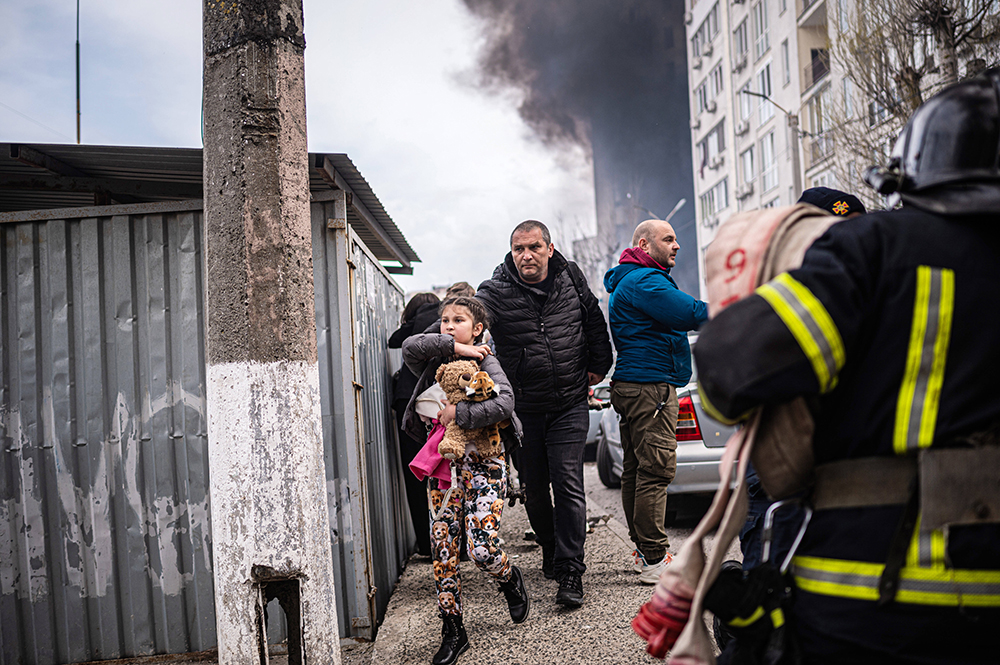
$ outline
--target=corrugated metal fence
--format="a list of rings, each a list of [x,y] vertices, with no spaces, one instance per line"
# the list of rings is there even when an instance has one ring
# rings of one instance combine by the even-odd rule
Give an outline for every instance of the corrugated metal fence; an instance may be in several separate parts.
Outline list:
[[[0,507],[0,654],[3,662],[44,665],[211,649],[216,643],[213,591],[205,393],[200,202],[97,208],[70,218],[0,223]],[[398,488],[399,463],[389,409],[388,378],[399,360],[386,350],[387,330],[397,325],[403,294],[348,228],[327,229],[325,203],[312,203],[317,313],[327,470],[341,637],[371,638],[413,538]],[[274,624],[271,637],[280,638],[280,626]]]

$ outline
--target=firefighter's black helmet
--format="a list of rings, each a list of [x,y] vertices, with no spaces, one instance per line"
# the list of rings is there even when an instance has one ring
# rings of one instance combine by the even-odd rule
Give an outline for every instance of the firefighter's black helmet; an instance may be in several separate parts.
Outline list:
[[[884,168],[874,167],[864,174],[866,182],[882,194],[898,196],[904,203],[942,214],[971,214],[1000,211],[1000,68],[991,68],[974,77],[948,87],[921,105],[910,118],[896,142],[888,166]]]

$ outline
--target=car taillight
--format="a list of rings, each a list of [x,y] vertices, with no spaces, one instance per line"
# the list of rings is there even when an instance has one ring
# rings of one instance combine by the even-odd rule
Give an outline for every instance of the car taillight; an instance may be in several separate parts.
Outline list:
[[[676,434],[676,441],[684,441],[701,440],[702,438],[693,402],[691,396],[686,396],[679,399],[679,404]]]

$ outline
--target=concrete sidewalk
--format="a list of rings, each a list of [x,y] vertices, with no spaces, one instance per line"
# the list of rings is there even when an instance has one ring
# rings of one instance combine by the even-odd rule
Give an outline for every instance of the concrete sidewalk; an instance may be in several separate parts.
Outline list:
[[[645,643],[633,634],[630,624],[640,605],[650,598],[653,586],[641,585],[631,567],[632,546],[625,527],[588,499],[588,520],[595,525],[586,542],[585,604],[578,609],[566,609],[554,603],[558,584],[542,577],[540,547],[522,538],[529,524],[523,506],[505,507],[500,531],[509,557],[522,569],[531,600],[530,615],[525,623],[512,625],[504,599],[490,579],[470,562],[462,562],[464,621],[472,647],[457,662],[470,664],[661,663],[645,653]],[[430,560],[412,557],[391,599],[374,643],[347,647],[342,651],[345,665],[366,665],[370,663],[429,664],[440,643],[441,622],[438,616]]]

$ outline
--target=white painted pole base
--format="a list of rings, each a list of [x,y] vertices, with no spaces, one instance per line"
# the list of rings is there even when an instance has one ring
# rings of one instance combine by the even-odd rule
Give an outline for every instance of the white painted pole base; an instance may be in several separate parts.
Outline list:
[[[259,630],[260,585],[252,573],[255,566],[264,566],[283,578],[298,579],[301,604],[302,650],[306,662],[311,665],[340,664],[339,634],[334,584],[322,438],[318,365],[297,361],[282,361],[267,363],[238,362],[207,366],[208,426],[212,496],[212,524],[216,605],[220,665],[261,663],[260,639],[267,639]]]

